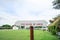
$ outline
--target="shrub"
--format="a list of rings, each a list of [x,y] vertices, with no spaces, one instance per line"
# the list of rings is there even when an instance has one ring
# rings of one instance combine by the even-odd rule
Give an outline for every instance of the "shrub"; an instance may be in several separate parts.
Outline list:
[[[48,26],[48,30],[54,35],[56,35],[57,30],[55,29],[58,27],[54,26]]]
[[[1,29],[12,29],[12,27],[10,25],[6,24],[4,26],[3,24],[0,28]]]

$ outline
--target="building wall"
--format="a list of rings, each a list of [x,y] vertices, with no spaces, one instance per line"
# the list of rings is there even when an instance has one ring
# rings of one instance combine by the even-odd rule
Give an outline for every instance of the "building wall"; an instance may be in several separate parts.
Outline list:
[[[44,20],[24,20],[20,21],[16,21],[14,25],[19,26],[21,30],[21,26],[24,26],[24,29],[29,28],[31,26],[35,27],[36,26],[48,27],[47,26],[48,23]]]

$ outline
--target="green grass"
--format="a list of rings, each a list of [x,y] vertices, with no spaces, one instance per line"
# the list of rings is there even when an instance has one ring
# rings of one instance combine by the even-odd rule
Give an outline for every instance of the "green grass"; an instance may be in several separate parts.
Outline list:
[[[0,30],[0,40],[30,40],[30,35],[29,32],[30,34],[29,30],[8,30],[10,31],[6,30]],[[34,30],[34,40],[58,40],[56,36],[50,35],[52,34],[46,31],[42,32],[44,31],[37,30]]]

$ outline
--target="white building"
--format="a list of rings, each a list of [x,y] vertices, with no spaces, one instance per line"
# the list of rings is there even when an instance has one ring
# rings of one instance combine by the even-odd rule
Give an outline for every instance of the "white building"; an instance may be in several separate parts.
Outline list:
[[[15,26],[14,25],[13,30],[18,30],[19,28]]]
[[[18,28],[16,29],[29,29],[31,25],[32,26],[36,29],[36,28],[39,29],[47,29],[47,25],[48,23],[44,20],[24,20],[20,21],[16,21],[14,25],[16,25],[12,28],[14,29],[15,26],[15,30],[17,26]]]

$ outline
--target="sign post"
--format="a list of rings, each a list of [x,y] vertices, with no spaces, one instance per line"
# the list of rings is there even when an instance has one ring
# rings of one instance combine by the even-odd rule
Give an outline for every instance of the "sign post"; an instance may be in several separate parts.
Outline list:
[[[34,40],[34,33],[33,26],[30,26],[30,40]]]

